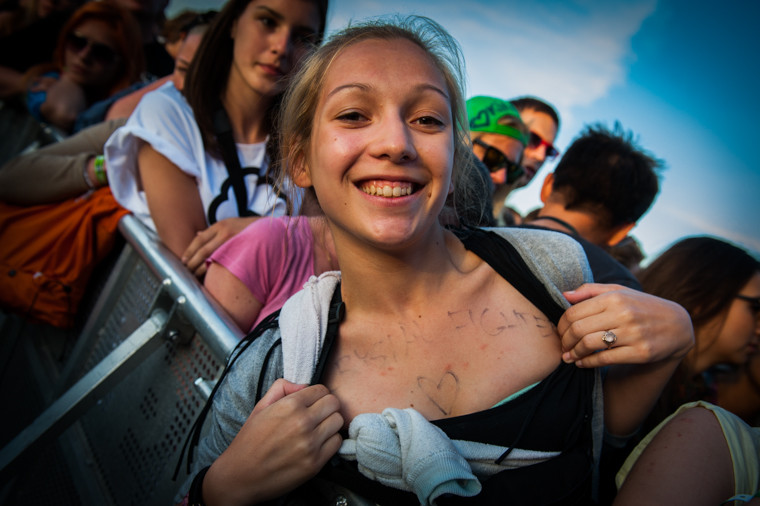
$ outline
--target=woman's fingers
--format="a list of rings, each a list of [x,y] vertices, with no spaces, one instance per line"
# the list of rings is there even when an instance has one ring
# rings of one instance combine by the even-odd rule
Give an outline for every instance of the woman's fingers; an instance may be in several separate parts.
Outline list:
[[[561,340],[564,360],[585,367],[626,363],[647,363],[684,355],[693,344],[693,334],[688,314],[677,304],[651,295],[615,285],[586,284],[575,291],[565,293],[568,301],[575,301],[575,305],[568,309],[560,320],[557,327]],[[604,338],[607,331],[608,341],[614,337],[614,342],[605,342]]]

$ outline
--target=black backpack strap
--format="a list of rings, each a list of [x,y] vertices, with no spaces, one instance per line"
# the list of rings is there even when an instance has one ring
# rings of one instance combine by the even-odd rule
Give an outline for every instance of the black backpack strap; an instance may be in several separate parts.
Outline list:
[[[196,418],[187,435],[179,456],[172,479],[176,480],[181,464],[184,459],[185,452],[187,451],[186,472],[190,473],[193,456],[193,450],[198,444],[205,419],[209,412],[213,404],[213,400],[216,393],[230,369],[235,362],[255,340],[258,337],[265,331],[278,326],[280,309],[265,318],[245,337],[237,344],[235,348],[230,354],[224,369],[217,380],[206,402]],[[264,365],[268,363],[273,346],[270,350],[265,360]],[[259,392],[256,401],[260,400],[263,393]],[[259,388],[261,387],[260,381]]]
[[[260,169],[254,169],[248,168],[244,171],[241,167],[229,119],[225,109],[220,105],[214,114],[213,123],[215,135],[221,149],[223,159],[228,172],[228,179],[222,186],[222,194],[215,198],[208,212],[208,221],[212,224],[216,222],[216,210],[223,201],[227,199],[227,193],[229,189],[228,180],[234,192],[239,217],[252,216],[259,216],[248,208],[248,197],[244,179],[244,175],[253,174],[260,176]]]
[[[472,228],[453,231],[463,243],[466,249],[470,250],[484,260],[499,274],[517,289],[524,296],[548,317],[553,324],[557,324],[565,310],[554,300],[549,292],[528,266],[514,246],[505,239],[493,232]]]
[[[314,373],[312,377],[311,384],[321,383],[322,378],[327,361],[332,347],[337,337],[339,324],[343,320],[345,313],[345,307],[342,300],[341,293],[341,286],[339,281],[336,287],[331,300],[329,312],[328,324],[325,337],[318,361],[316,365]]]

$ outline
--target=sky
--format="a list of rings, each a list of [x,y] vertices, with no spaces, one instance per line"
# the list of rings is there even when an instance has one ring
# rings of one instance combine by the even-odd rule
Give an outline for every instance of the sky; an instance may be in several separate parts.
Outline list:
[[[524,2],[487,0],[330,0],[328,32],[371,16],[399,13],[427,15],[441,24],[460,42],[467,66],[467,96],[490,95],[508,99],[531,94],[555,105],[563,122],[555,144],[562,152],[588,124],[601,123],[612,128],[616,121],[633,134],[639,145],[665,163],[658,198],[632,231],[650,261],[680,237],[709,234],[727,239],[760,256],[760,168],[755,148],[760,130],[753,121],[759,119],[760,33],[755,24],[760,17],[760,0],[725,0],[720,3],[690,0],[533,0]],[[531,184],[510,194],[507,203],[525,214],[540,205],[539,193],[542,180],[552,171],[554,163],[546,163]],[[172,0],[166,13],[170,16],[184,8],[222,8],[222,0]]]

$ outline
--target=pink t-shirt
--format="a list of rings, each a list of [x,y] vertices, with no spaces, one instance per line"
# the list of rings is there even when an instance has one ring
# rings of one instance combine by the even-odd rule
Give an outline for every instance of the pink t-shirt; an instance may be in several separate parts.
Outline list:
[[[263,306],[252,328],[268,315],[281,308],[288,298],[301,289],[310,276],[314,275],[313,246],[313,237],[307,217],[286,217],[266,217],[255,221],[216,250],[207,262],[217,262],[242,281],[252,294]]]

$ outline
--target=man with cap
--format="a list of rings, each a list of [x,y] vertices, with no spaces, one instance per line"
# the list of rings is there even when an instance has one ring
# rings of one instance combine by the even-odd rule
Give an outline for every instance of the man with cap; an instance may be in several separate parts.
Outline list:
[[[493,214],[496,219],[500,216],[504,201],[514,182],[518,180],[523,173],[523,169],[520,164],[524,149],[528,142],[529,132],[516,108],[509,101],[487,96],[475,96],[466,101],[467,111],[473,146],[473,152],[487,170],[494,185],[493,199]]]

